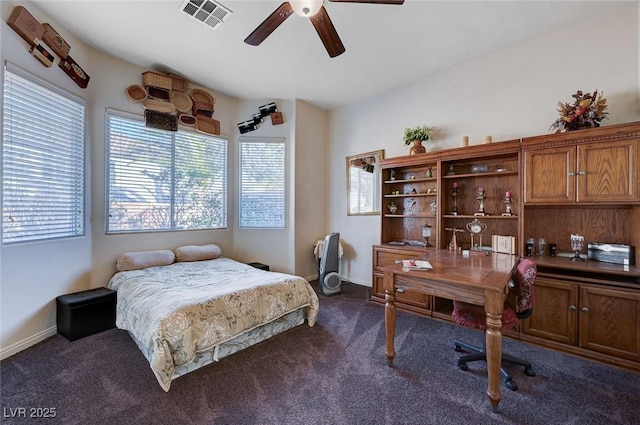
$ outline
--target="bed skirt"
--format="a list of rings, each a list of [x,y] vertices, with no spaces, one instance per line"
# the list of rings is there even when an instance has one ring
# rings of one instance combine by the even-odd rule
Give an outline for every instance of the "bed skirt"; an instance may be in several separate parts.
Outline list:
[[[185,365],[175,367],[175,371],[172,380],[205,366],[218,361],[223,358],[270,338],[278,334],[300,325],[304,323],[305,319],[304,307],[285,315],[271,322],[245,332],[206,351],[197,353],[193,361]],[[142,344],[129,332],[131,337],[149,362],[151,358],[151,352]]]

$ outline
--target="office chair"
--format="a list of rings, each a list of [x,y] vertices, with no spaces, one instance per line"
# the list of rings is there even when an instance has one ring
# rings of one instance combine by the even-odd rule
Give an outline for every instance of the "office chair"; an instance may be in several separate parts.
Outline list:
[[[536,263],[529,259],[523,259],[518,264],[514,277],[510,283],[516,296],[516,307],[514,308],[509,302],[505,302],[504,311],[502,317],[502,329],[511,329],[516,327],[521,319],[529,317],[533,313],[534,297],[533,286],[537,273]],[[484,307],[457,301],[453,301],[454,309],[452,316],[453,320],[458,324],[479,329],[486,331],[486,315]],[[478,347],[455,339],[454,345],[455,351],[466,351],[472,354],[460,356],[457,360],[457,366],[464,371],[468,370],[467,362],[482,360],[486,362],[486,341],[483,347]],[[505,379],[505,385],[514,392],[519,388],[510,375],[503,367],[505,363],[518,365],[524,367],[524,373],[528,376],[536,376],[530,362],[502,353],[501,373]]]

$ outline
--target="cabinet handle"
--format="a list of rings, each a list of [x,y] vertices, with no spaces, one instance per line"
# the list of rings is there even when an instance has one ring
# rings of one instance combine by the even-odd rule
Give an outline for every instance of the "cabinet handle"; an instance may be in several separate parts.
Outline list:
[[[582,170],[578,172],[578,176],[579,175],[583,176],[587,174],[587,172],[583,170]]]
[[[568,176],[575,176],[575,173],[573,172],[568,172]]]
[[[405,291],[405,289],[403,288],[396,288],[396,292],[399,293],[404,293]]]
[[[570,307],[569,305],[569,310],[573,311],[577,310],[577,307],[575,305],[571,305]]]
[[[581,310],[583,311],[581,312],[588,313],[589,311],[590,310],[586,307],[583,307]]]

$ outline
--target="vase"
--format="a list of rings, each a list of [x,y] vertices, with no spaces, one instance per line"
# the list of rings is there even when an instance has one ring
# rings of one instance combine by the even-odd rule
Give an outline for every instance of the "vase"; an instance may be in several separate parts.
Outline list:
[[[410,155],[420,154],[422,153],[426,153],[426,148],[422,145],[422,141],[417,139],[412,141],[412,145],[410,149]]]

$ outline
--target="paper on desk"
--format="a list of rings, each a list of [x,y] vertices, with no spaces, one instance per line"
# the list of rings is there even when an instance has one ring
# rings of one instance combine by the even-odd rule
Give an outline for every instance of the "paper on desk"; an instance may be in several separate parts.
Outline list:
[[[433,267],[430,263],[429,261],[423,260],[402,260],[403,268],[411,269],[416,270],[425,270],[432,269]]]

